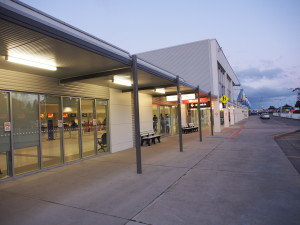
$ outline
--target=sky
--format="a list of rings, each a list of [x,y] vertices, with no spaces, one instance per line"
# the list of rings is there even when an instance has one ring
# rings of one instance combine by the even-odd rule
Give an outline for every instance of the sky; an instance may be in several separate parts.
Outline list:
[[[231,66],[240,80],[253,109],[267,108],[271,106],[277,107],[287,104],[294,106],[296,101],[296,93],[291,90],[300,86],[300,0],[157,0],[43,0],[21,0],[25,3],[65,22],[119,47],[133,54],[182,44],[207,39],[217,39]]]

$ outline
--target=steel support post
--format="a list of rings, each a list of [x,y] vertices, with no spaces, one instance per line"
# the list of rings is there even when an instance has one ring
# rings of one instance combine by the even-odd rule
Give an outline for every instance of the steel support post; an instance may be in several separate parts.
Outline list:
[[[179,76],[177,76],[177,90],[178,106],[178,128],[179,138],[179,142],[180,152],[183,152],[183,148],[182,133],[182,126],[181,109],[181,96],[180,89]]]
[[[211,134],[213,137],[214,133],[213,131],[214,121],[213,115],[212,104],[212,97],[211,92],[209,92],[210,102],[211,106],[210,104],[210,109],[211,123]]]
[[[136,154],[137,172],[138,174],[142,174],[142,161],[141,157],[140,132],[140,125],[139,108],[138,89],[138,82],[137,63],[137,59],[136,55],[133,55],[132,58],[132,69],[133,83],[133,87],[134,107],[134,111],[135,131],[135,140]]]
[[[202,142],[202,128],[201,113],[201,107],[200,103],[201,105],[200,96],[200,89],[198,85],[197,90],[198,106],[197,105],[198,117],[199,130],[200,142]]]

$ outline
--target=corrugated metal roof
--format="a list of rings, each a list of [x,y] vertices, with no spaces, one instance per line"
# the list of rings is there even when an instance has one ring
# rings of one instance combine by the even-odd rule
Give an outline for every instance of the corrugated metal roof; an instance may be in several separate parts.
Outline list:
[[[181,77],[188,83],[190,83],[196,86],[199,85],[201,89],[207,92],[211,90],[211,81],[209,77],[210,72],[209,49],[209,44],[208,40],[203,40],[205,41],[201,41],[165,48],[156,50],[137,54],[139,58],[152,63],[155,65]]]

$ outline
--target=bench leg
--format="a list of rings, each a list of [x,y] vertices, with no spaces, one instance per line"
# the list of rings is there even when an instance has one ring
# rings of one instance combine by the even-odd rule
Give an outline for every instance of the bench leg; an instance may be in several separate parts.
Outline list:
[[[150,145],[150,139],[147,139],[147,143],[149,147]]]
[[[156,144],[155,139],[156,138],[153,138],[151,139],[153,144]]]
[[[160,137],[157,137],[158,142],[160,143]]]

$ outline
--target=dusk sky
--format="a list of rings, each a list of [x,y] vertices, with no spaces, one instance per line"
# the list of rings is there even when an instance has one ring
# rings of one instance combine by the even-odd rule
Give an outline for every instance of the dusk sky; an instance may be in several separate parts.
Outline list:
[[[292,92],[292,88],[300,87],[300,0],[169,0],[69,0],[23,0],[23,2],[95,36],[128,51],[132,54],[207,39],[216,39],[221,46],[228,60],[242,84],[253,108],[267,108],[271,105],[278,107],[287,103],[294,106],[296,101],[296,93]]]

